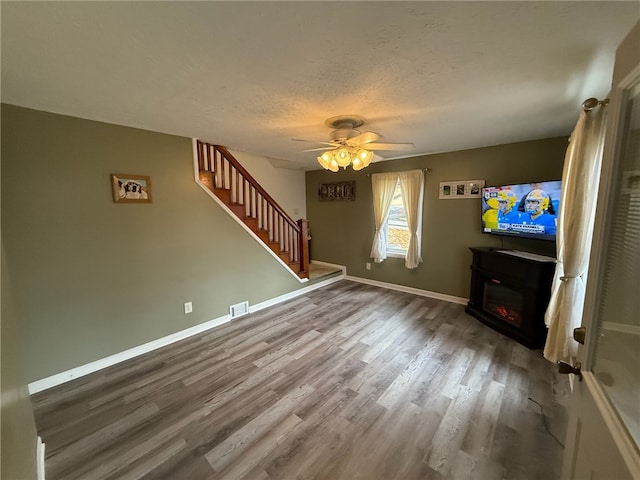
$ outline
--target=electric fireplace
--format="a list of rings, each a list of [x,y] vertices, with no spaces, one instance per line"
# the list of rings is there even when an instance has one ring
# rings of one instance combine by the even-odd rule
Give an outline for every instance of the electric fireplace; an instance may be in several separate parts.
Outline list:
[[[550,288],[555,269],[555,263],[553,258],[519,252],[486,248],[471,248],[473,256],[470,296],[466,311],[490,327],[530,348],[541,348],[544,344],[546,333],[546,327],[544,323],[544,314],[548,305],[550,294]]]
[[[514,326],[520,327],[522,323],[524,300],[524,294],[512,288],[502,285],[498,279],[485,280],[483,292],[482,309],[487,312],[496,316]]]

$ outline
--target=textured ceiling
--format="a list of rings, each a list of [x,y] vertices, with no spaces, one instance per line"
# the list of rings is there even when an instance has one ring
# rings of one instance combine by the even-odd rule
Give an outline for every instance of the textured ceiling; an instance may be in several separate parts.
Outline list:
[[[448,151],[569,134],[585,97],[604,97],[609,93],[615,49],[640,16],[640,2],[597,2],[5,2],[1,2],[2,38],[2,102],[63,114],[202,139],[277,160],[273,163],[294,168],[317,169],[316,154],[299,152],[319,145],[291,141],[296,138],[326,141],[330,132],[323,120],[336,115],[362,115],[368,122],[359,130],[379,132],[387,142],[414,142],[414,155]],[[400,152],[379,152],[385,159],[408,155]]]

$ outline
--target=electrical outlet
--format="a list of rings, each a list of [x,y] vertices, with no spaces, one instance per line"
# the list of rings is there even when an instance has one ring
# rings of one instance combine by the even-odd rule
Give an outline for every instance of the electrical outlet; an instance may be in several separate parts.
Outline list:
[[[366,270],[371,270],[371,263],[366,263]]]
[[[187,314],[192,313],[193,309],[192,302],[187,302],[185,303],[184,304],[184,313]]]

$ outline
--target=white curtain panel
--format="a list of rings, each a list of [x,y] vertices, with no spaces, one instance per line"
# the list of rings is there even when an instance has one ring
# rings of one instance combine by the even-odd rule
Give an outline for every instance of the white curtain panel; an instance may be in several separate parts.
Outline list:
[[[380,263],[387,258],[386,249],[386,240],[384,230],[384,226],[386,222],[397,183],[398,179],[398,173],[388,173],[372,174],[372,190],[375,228],[375,233],[370,256],[376,263]]]
[[[411,269],[415,268],[422,262],[421,251],[421,241],[422,205],[424,186],[424,175],[422,170],[414,170],[399,173],[399,179],[402,192],[402,198],[407,220],[410,236],[405,262],[406,268]]]
[[[551,291],[551,299],[545,315],[545,322],[549,329],[544,351],[544,357],[551,362],[569,361],[576,357],[578,344],[573,339],[573,329],[581,325],[584,301],[586,280],[592,238],[603,149],[606,113],[606,105],[600,105],[589,112],[582,111],[570,139],[570,143],[566,152],[562,180],[562,188],[557,229],[557,264]]]

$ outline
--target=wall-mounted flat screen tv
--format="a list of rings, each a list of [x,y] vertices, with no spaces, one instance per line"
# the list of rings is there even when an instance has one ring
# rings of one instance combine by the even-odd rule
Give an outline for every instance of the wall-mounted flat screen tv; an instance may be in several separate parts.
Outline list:
[[[561,180],[533,183],[515,184],[496,186],[487,186],[482,189],[482,229],[483,233],[525,238],[532,238],[546,240],[555,240],[558,214],[560,209]]]

